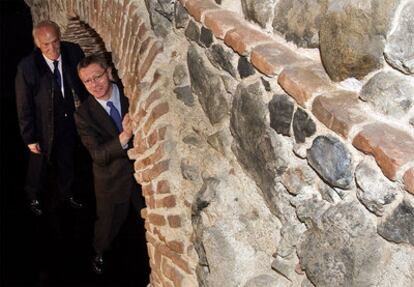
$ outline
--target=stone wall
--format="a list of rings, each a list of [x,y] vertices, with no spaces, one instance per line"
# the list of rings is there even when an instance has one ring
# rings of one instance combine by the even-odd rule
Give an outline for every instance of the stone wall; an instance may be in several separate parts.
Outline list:
[[[130,111],[134,119],[134,148],[128,153],[135,161],[136,179],[142,185],[147,207],[140,214],[145,218],[151,269],[151,286],[279,286],[414,286],[414,127],[413,30],[414,0],[369,1],[355,0],[265,0],[261,1],[245,0],[134,0],[27,0],[36,21],[48,17],[62,25],[64,38],[80,43],[86,52],[109,52],[130,99]]]

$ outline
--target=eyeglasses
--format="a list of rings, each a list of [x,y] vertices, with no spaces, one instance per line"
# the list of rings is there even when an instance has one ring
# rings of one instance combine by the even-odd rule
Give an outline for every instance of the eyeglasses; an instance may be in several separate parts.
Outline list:
[[[98,82],[102,80],[107,70],[106,68],[101,74],[94,76],[82,82],[86,85],[89,85],[95,82]]]

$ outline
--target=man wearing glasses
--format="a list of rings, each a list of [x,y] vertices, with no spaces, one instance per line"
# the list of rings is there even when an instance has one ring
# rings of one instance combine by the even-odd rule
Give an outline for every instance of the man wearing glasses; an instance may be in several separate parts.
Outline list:
[[[103,274],[106,253],[127,217],[131,201],[138,210],[144,206],[138,185],[133,177],[133,165],[127,155],[127,149],[132,146],[132,122],[128,113],[128,100],[124,95],[121,87],[111,81],[111,69],[104,57],[97,55],[92,55],[82,59],[78,65],[78,73],[87,90],[92,96],[85,100],[76,112],[75,117],[78,132],[84,145],[90,153],[93,163],[94,182],[96,201],[96,213],[97,217],[95,222],[94,243],[95,255],[92,262],[93,270],[98,274]]]

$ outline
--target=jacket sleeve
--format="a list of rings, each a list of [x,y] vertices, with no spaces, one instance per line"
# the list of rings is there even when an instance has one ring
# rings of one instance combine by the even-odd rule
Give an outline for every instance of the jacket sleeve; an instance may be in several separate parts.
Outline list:
[[[25,73],[22,62],[18,67],[16,76],[15,81],[16,103],[18,119],[20,130],[23,140],[25,144],[29,144],[34,143],[40,141],[37,137],[35,116],[35,112],[34,95],[36,88],[34,79],[29,78],[35,76],[31,73]]]
[[[127,152],[122,147],[119,141],[119,137],[115,136],[112,138],[104,140],[102,138],[85,115],[86,114],[78,111],[74,113],[75,117],[75,120],[78,132],[82,142],[90,154],[94,163],[101,166],[105,166],[110,164],[117,159],[127,157]]]

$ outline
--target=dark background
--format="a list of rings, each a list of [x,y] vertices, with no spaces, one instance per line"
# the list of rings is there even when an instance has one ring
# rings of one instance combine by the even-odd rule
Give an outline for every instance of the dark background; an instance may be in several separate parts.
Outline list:
[[[147,286],[149,273],[147,254],[142,254],[142,249],[145,243],[143,226],[138,224],[136,213],[132,210],[128,221],[122,230],[109,257],[109,267],[102,276],[94,275],[90,266],[92,254],[92,238],[94,215],[95,214],[93,192],[90,185],[90,179],[86,178],[88,170],[80,170],[77,185],[78,196],[86,204],[86,208],[69,214],[65,220],[71,223],[71,228],[61,242],[56,242],[49,234],[50,224],[43,216],[35,216],[28,209],[23,188],[27,164],[28,150],[20,138],[16,112],[14,81],[18,61],[33,50],[33,43],[31,34],[32,24],[30,10],[22,0],[0,0],[0,21],[1,29],[0,40],[1,66],[0,79],[0,129],[1,133],[0,142],[1,147],[0,170],[1,174],[0,183],[1,223],[0,286]]]

